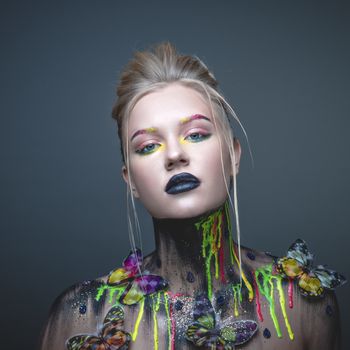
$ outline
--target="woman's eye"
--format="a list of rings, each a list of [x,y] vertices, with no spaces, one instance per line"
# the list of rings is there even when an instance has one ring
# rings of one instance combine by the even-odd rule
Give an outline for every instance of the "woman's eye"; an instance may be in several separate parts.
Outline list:
[[[152,153],[161,145],[158,144],[152,143],[136,150],[136,153],[138,153],[142,155],[144,155]]]
[[[203,134],[199,132],[194,132],[196,133],[192,133],[185,137],[185,140],[187,140],[191,142],[197,142],[201,141],[210,137],[210,134]]]

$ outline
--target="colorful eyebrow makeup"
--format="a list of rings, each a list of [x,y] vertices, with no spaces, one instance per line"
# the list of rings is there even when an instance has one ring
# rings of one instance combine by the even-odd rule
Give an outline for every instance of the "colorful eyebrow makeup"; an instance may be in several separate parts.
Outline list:
[[[180,118],[180,124],[185,124],[195,120],[202,119],[211,122],[211,120],[207,117],[203,115],[199,114],[195,114],[190,116]],[[154,127],[150,127],[148,128],[139,130],[134,133],[131,138],[131,141],[136,137],[143,134],[151,134],[156,132],[157,130],[158,129]]]

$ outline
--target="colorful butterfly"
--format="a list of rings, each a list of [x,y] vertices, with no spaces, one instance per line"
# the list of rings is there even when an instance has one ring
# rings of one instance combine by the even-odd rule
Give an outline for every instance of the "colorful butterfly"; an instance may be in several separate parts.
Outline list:
[[[129,256],[123,261],[123,267],[114,270],[108,275],[107,284],[113,286],[127,286],[119,299],[119,302],[126,305],[130,305],[138,303],[143,297],[164,289],[169,285],[166,280],[159,276],[150,274],[146,271],[142,273],[140,271],[140,267],[142,264],[142,252],[137,248],[135,252],[130,252]]]
[[[124,322],[124,311],[119,305],[109,310],[104,320],[102,329],[99,333],[99,336],[89,335],[78,335],[71,337],[66,343],[67,350],[126,350],[131,339],[130,334],[122,330]]]
[[[196,299],[193,313],[194,321],[187,329],[186,334],[186,339],[192,342],[197,346],[201,346],[205,348],[220,350],[233,350],[237,344],[239,345],[249,341],[258,329],[257,322],[250,320],[231,321],[231,318],[228,319],[222,322],[216,320],[216,314],[208,298],[204,295],[199,295]]]
[[[332,289],[345,283],[346,281],[345,277],[333,270],[328,269],[323,265],[318,265],[316,268],[312,267],[313,255],[310,253],[304,240],[298,239],[288,248],[287,256],[277,260],[277,269],[284,277],[288,277],[292,279],[298,279],[298,285],[302,294],[308,296],[322,296],[324,293],[324,289]]]

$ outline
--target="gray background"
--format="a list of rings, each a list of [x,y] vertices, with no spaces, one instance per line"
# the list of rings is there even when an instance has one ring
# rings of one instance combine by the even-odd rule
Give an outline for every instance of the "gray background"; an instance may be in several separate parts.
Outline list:
[[[110,116],[118,74],[134,51],[163,40],[171,40],[183,53],[196,54],[204,60],[220,82],[222,91],[234,107],[248,133],[255,161],[253,169],[243,134],[238,133],[244,151],[238,185],[239,204],[243,244],[282,256],[297,237],[305,238],[316,257],[316,263],[325,263],[349,277],[350,180],[349,161],[349,3],[345,1],[192,1],[95,1],[0,1],[1,48],[1,198],[1,316],[2,348],[7,341],[13,349],[35,349],[39,332],[54,298],[73,283],[103,275],[118,265],[129,250],[125,211],[125,188],[120,176],[121,163],[115,123]],[[342,312],[344,340],[349,343],[349,284],[337,290]],[[142,219],[145,254],[153,249],[152,228],[148,217]]]

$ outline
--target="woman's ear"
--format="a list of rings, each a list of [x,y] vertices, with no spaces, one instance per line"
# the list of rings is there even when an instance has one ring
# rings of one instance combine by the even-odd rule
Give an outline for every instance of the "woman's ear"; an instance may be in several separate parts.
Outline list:
[[[234,137],[233,142],[235,157],[235,166],[236,176],[239,172],[240,161],[241,155],[241,148],[240,143],[238,139],[239,138]]]
[[[122,174],[124,181],[127,183],[128,187],[130,182],[130,184],[133,196],[136,198],[139,198],[139,195],[136,189],[136,188],[130,179],[129,172],[126,166],[124,164],[122,167]]]

